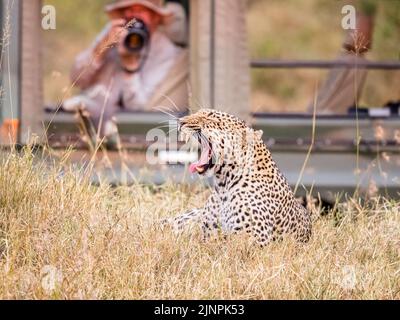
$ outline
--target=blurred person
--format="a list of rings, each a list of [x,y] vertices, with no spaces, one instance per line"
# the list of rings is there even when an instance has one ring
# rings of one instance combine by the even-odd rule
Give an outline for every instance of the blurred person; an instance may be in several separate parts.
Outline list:
[[[348,114],[354,106],[358,105],[359,100],[367,77],[367,69],[363,68],[357,68],[357,63],[367,62],[366,54],[371,49],[372,43],[374,24],[374,13],[358,13],[356,21],[356,29],[347,31],[342,47],[344,49],[336,60],[353,63],[354,67],[348,68],[331,68],[318,93],[316,101],[316,109],[318,114]],[[309,113],[313,113],[314,109],[314,98],[309,104],[307,109]]]
[[[67,111],[78,111],[86,117],[90,118],[94,128],[100,132],[100,137],[105,137],[110,140],[117,139],[117,129],[113,115],[120,110],[155,111],[155,94],[158,89],[158,97],[167,95],[180,107],[187,104],[187,95],[181,90],[177,93],[177,82],[184,84],[181,88],[186,87],[186,81],[188,73],[188,66],[187,51],[173,42],[183,44],[187,41],[186,36],[186,15],[180,4],[172,3],[163,7],[162,1],[152,0],[117,0],[105,7],[106,12],[111,20],[88,49],[78,55],[71,71],[71,82],[82,90],[81,94],[65,101],[62,108]],[[167,88],[163,82],[168,82],[169,88]]]

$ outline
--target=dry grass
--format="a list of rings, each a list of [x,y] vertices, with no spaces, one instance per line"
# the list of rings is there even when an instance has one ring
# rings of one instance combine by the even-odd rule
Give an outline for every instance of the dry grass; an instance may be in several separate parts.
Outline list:
[[[70,168],[66,161],[56,162],[37,160],[32,153],[26,151],[21,155],[12,152],[3,156],[0,161],[0,299],[70,299],[74,298],[117,299],[174,298],[215,299],[300,299],[365,298],[400,299],[400,216],[398,204],[393,201],[374,201],[369,209],[354,202],[341,206],[336,213],[322,217],[315,213],[314,234],[310,244],[300,246],[288,240],[280,243],[274,243],[263,249],[252,246],[239,235],[226,240],[218,239],[202,243],[197,231],[176,236],[168,230],[160,231],[156,225],[158,218],[176,214],[182,210],[203,203],[207,193],[198,189],[190,190],[182,186],[167,185],[162,187],[136,185],[111,189],[108,185],[92,186],[84,171]]]

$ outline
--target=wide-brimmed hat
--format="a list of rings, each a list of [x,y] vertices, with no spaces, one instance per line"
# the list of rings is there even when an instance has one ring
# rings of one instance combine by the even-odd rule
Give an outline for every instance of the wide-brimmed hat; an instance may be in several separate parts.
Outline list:
[[[105,10],[109,15],[113,15],[119,11],[125,8],[135,5],[141,5],[157,13],[161,16],[165,18],[169,17],[174,14],[171,10],[163,6],[163,0],[113,0],[115,1],[105,6]]]

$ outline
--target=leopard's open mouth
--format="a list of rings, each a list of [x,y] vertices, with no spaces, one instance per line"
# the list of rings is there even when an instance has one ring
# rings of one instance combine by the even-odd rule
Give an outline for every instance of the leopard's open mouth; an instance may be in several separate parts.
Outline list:
[[[199,174],[205,174],[207,170],[208,170],[213,167],[213,158],[212,145],[210,141],[203,136],[202,137],[201,133],[197,132],[196,135],[198,141],[201,149],[201,153],[198,161],[195,162],[191,164],[190,163],[189,170],[191,173],[197,172]]]

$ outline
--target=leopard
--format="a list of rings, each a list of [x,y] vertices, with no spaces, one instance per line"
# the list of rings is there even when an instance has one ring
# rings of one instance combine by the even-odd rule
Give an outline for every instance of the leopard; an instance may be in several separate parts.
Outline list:
[[[221,232],[224,236],[241,232],[250,233],[250,238],[262,247],[278,239],[282,240],[286,235],[290,235],[298,242],[305,243],[309,241],[312,231],[311,213],[303,206],[295,196],[287,180],[278,168],[262,138],[264,131],[253,129],[237,116],[214,109],[201,109],[196,112],[177,119],[178,123],[178,131],[185,141],[193,139],[198,145],[200,154],[197,160],[188,166],[190,173],[213,177],[213,188],[203,207],[188,210],[172,218],[168,218],[166,222],[176,230],[181,231],[189,224],[196,223],[201,227],[203,238],[208,239],[214,234]]]

